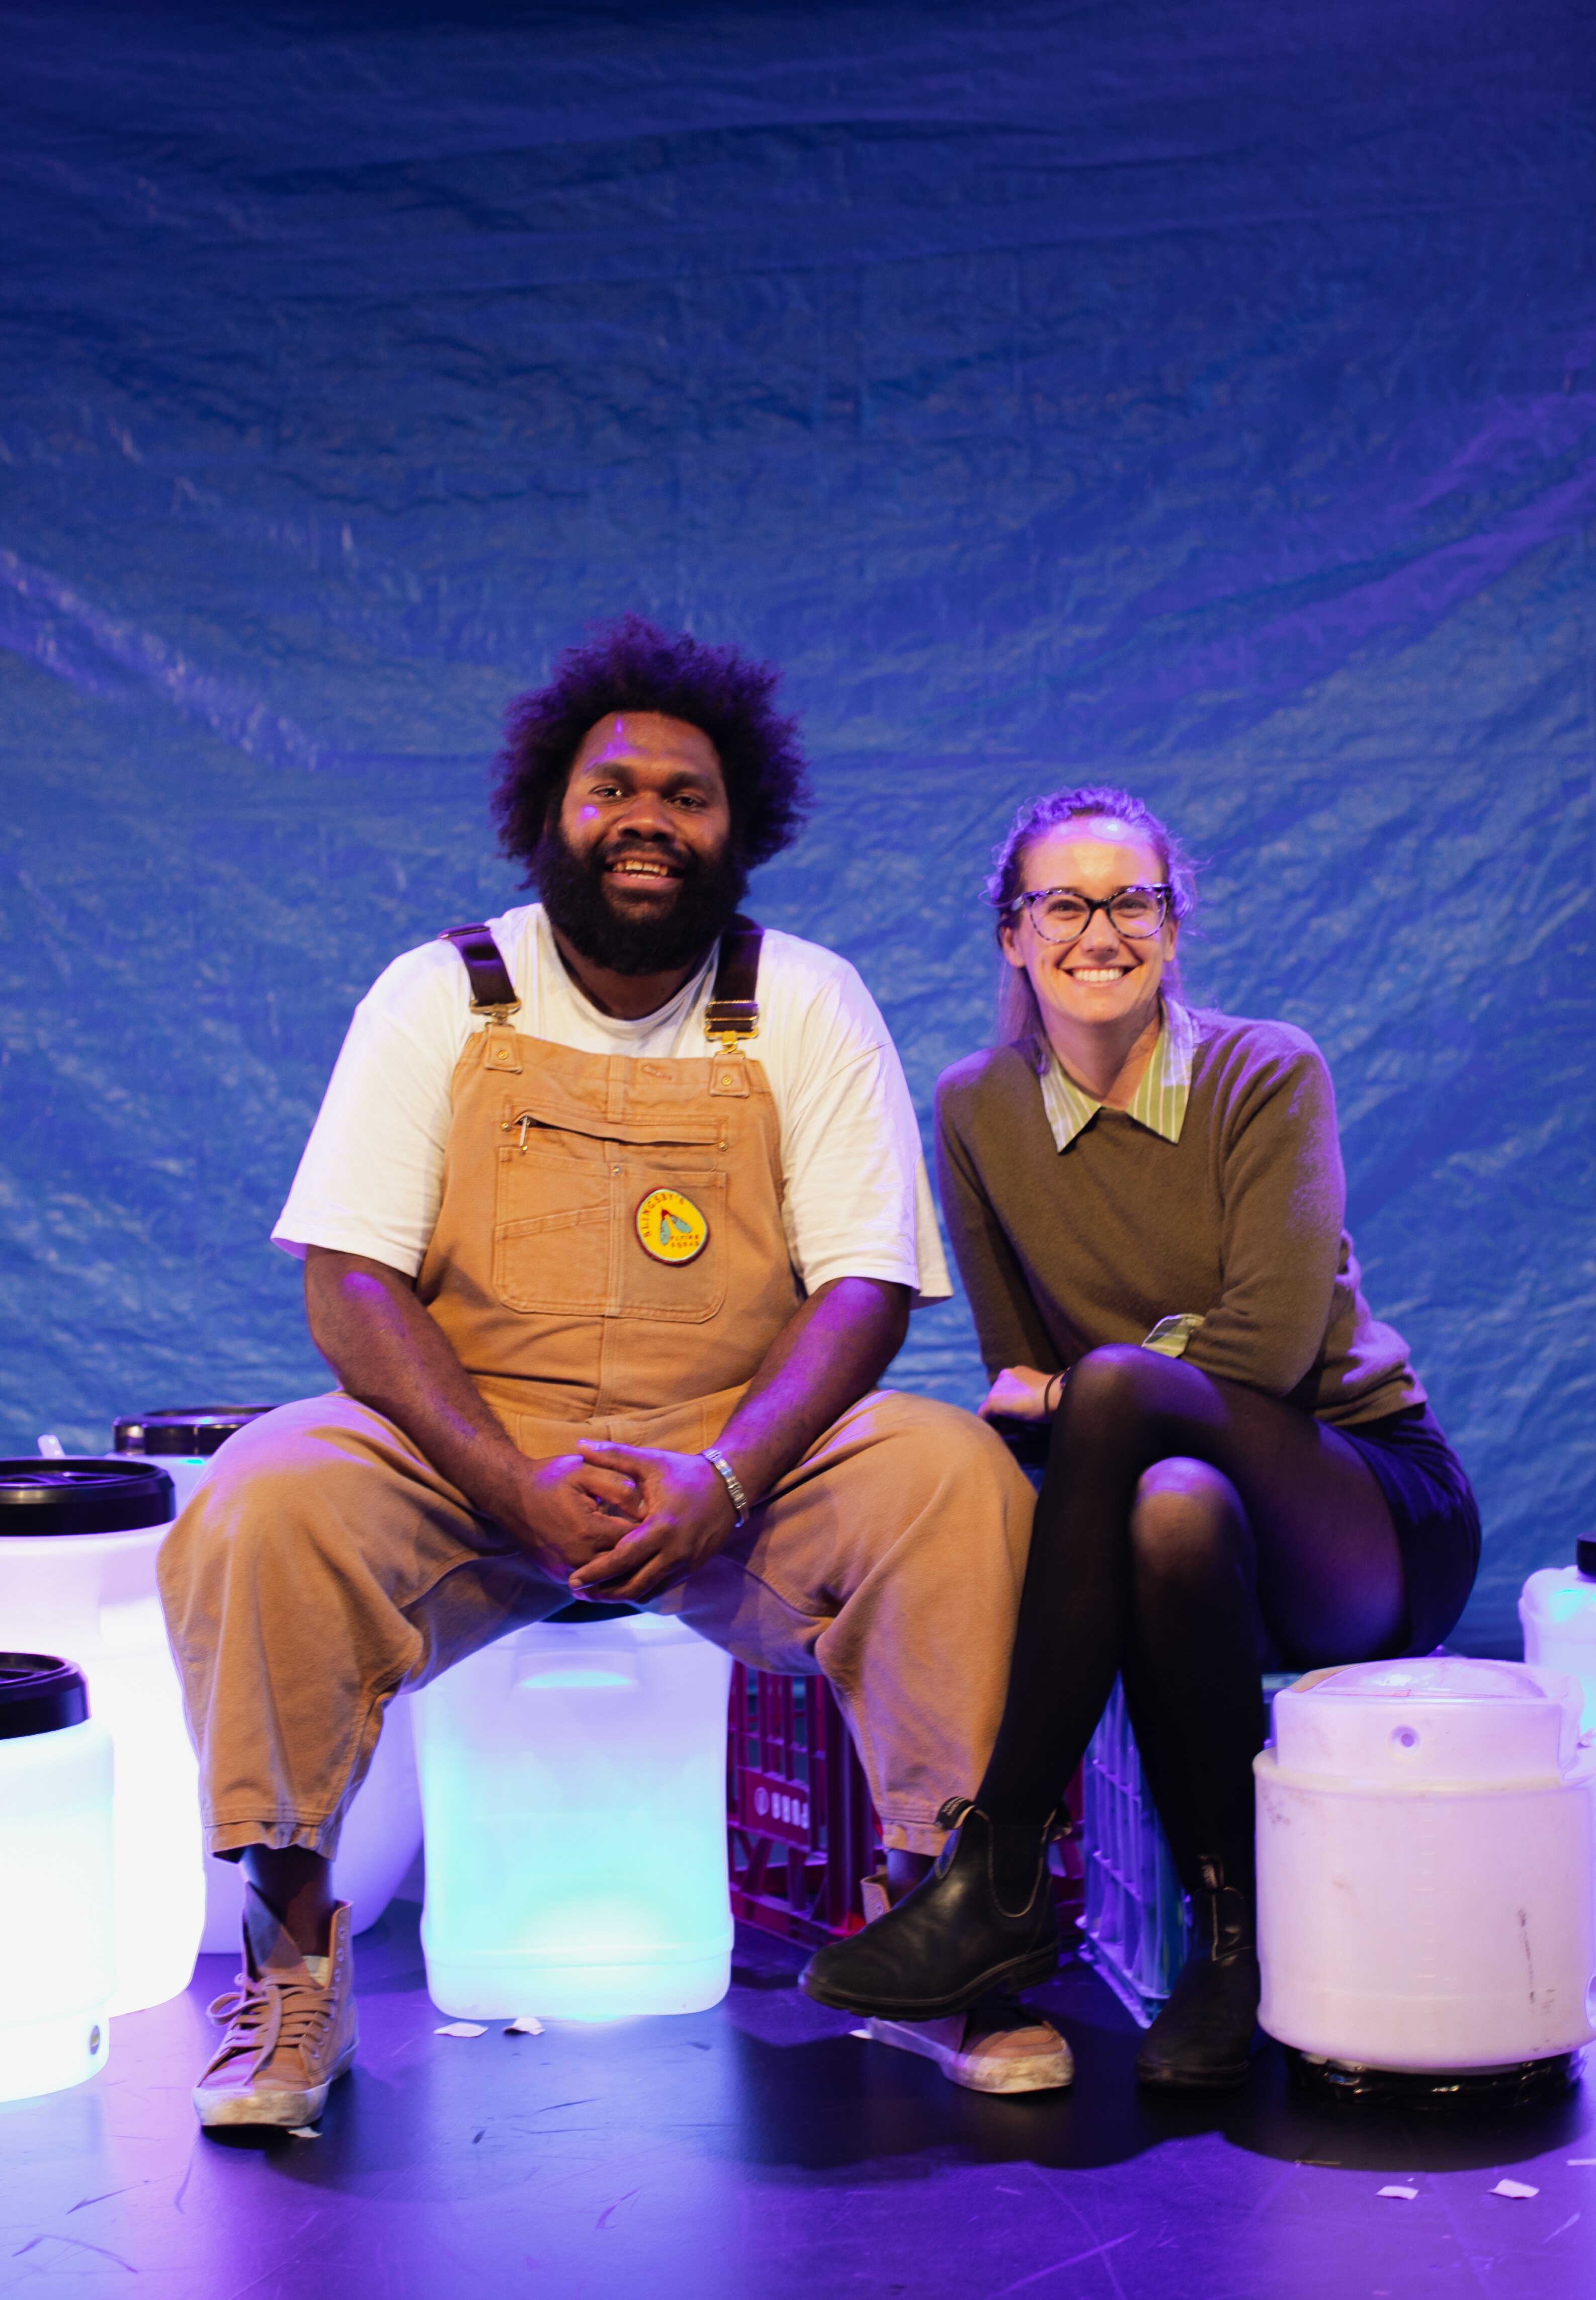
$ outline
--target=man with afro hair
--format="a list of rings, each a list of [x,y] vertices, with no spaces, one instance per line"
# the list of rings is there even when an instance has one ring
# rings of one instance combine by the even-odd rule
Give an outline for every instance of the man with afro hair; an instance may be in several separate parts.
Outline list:
[[[308,1323],[340,1388],[263,1416],[230,1440],[164,1547],[162,1588],[199,1754],[208,1848],[245,1869],[245,1980],[194,2099],[202,2124],[306,2124],[356,2049],[346,1905],[333,1898],[330,1862],[391,1699],[514,1628],[596,1600],[672,1612],[754,1667],[824,1674],[837,1693],[869,1777],[897,1888],[911,1884],[942,1842],[940,1808],[979,1779],[999,1710],[1030,1525],[1032,1491],[999,1439],[971,1414],[876,1387],[904,1338],[911,1304],[949,1293],[906,1080],[880,1014],[851,965],[740,915],[748,874],[797,836],[808,796],[796,726],[773,708],[773,670],[630,617],[563,655],[548,685],[513,706],[494,805],[502,841],[541,897],[397,958],[359,1004],[274,1238],[305,1262]]]

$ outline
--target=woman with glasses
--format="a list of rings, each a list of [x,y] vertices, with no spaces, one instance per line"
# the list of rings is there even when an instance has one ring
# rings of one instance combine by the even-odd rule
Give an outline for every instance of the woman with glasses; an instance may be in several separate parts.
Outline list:
[[[951,1067],[938,1088],[938,1141],[944,1208],[992,1383],[982,1413],[1001,1424],[1046,1425],[1046,1459],[1003,1721],[974,1801],[951,1800],[941,1817],[955,1831],[932,1875],[874,1925],[814,1957],[803,1985],[822,2002],[901,2021],[940,2020],[1053,1971],[1058,1946],[1047,1854],[1065,1788],[1119,1675],[1147,1775],[1191,1904],[1196,1947],[1137,2056],[1142,2081],[1177,2088],[1233,2085],[1247,2076],[1258,1994],[1253,1903],[1253,1758],[1264,1737],[1259,1671],[1430,1651],[1461,1612],[1479,1560],[1479,1518],[1466,1475],[1430,1412],[1400,1336],[1369,1313],[1344,1219],[1344,1183],[1330,1077],[1316,1045],[1294,1027],[1187,1010],[1176,997],[1179,927],[1193,904],[1191,865],[1161,822],[1125,792],[1090,787],[1047,796],[1022,809],[988,883],[1005,965],[999,1045]]]

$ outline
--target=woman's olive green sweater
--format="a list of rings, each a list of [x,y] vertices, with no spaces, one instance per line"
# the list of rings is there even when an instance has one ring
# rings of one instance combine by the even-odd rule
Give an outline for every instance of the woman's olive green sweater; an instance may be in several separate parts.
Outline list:
[[[1425,1399],[1400,1335],[1372,1316],[1359,1291],[1359,1269],[1343,1224],[1345,1188],[1331,1078],[1315,1043],[1290,1025],[1194,1012],[1199,1037],[1184,1119],[1175,1143],[1106,1106],[1059,1152],[1045,1113],[1034,1047],[1017,1044],[970,1055],[944,1072],[937,1090],[937,1147],[943,1208],[990,1375],[1012,1363],[1053,1371],[1101,1344],[1140,1342],[1163,1317],[1200,1315],[1183,1355],[1194,1367],[1292,1401],[1335,1425],[1365,1423]]]

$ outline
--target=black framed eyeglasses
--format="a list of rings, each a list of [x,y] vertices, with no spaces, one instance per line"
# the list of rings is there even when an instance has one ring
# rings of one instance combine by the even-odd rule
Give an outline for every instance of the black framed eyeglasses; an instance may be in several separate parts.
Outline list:
[[[1130,938],[1148,938],[1158,933],[1171,911],[1174,890],[1169,883],[1134,885],[1121,888],[1107,898],[1090,898],[1068,888],[1034,890],[1015,897],[1009,906],[1011,912],[1027,910],[1039,938],[1055,944],[1069,943],[1082,936],[1095,912],[1103,911],[1117,932]]]

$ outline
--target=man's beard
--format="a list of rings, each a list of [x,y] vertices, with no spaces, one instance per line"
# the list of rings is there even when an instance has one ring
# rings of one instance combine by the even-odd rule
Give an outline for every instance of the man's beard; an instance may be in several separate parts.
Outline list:
[[[688,967],[724,931],[747,891],[747,873],[730,839],[716,862],[706,862],[689,848],[675,846],[664,854],[656,842],[624,840],[607,847],[603,840],[584,857],[572,851],[556,823],[546,832],[534,855],[532,874],[547,916],[587,962],[625,976],[648,976]],[[672,881],[676,895],[668,911],[653,918],[624,916],[610,901],[606,876],[607,863],[626,854],[667,860],[681,875]]]

